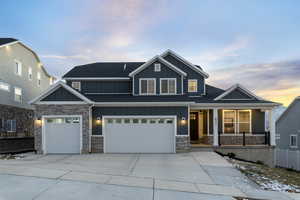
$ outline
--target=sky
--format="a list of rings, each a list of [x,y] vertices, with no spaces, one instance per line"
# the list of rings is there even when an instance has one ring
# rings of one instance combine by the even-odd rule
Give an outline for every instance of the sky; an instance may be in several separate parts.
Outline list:
[[[220,88],[226,89],[234,84],[239,83],[263,98],[282,103],[286,106],[296,97],[300,95],[300,1],[296,0],[165,0],[55,0],[48,1],[32,0],[22,1],[18,0],[3,0],[1,4],[0,23],[0,37],[14,37],[31,47],[39,56],[48,72],[56,77],[60,77],[74,66],[93,62],[116,61],[146,61],[168,49],[172,50],[193,63],[201,66],[210,76],[207,83]]]

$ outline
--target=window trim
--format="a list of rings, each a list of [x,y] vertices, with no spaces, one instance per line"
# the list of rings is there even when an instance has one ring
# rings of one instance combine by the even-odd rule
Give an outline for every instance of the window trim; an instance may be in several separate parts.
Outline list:
[[[22,88],[18,87],[14,87],[14,101],[17,102],[22,103],[23,97],[22,92]],[[19,89],[21,92],[21,96],[20,94],[21,97],[19,102],[16,98],[17,93],[16,95],[16,89]]]
[[[188,79],[188,92],[191,93],[197,93],[198,91],[198,79]],[[189,85],[190,80],[191,81],[196,81],[196,91],[191,91]]]
[[[222,113],[222,131],[224,135],[232,134],[236,134],[237,133],[237,129],[236,124],[238,123],[236,123],[237,121],[236,110],[223,110]],[[232,133],[225,133],[225,128],[224,130],[225,126],[225,112],[231,112],[233,111],[234,113],[234,123],[233,121],[234,127],[234,132]]]
[[[237,110],[237,129],[238,133],[242,133],[240,131],[240,123],[249,123],[249,132],[246,134],[251,134],[252,132],[252,110]],[[249,112],[249,122],[240,122],[240,112],[245,112],[245,111]]]
[[[139,78],[139,95],[156,95],[156,78]],[[152,93],[148,93],[148,82],[149,80],[153,80],[154,82],[154,92]],[[142,88],[141,84],[142,80],[146,80],[147,82],[147,93],[143,93],[141,92]]]
[[[22,67],[22,62],[16,59],[14,60],[15,64],[15,74],[19,76],[22,76],[22,71],[23,65]],[[20,64],[20,69],[19,71],[19,67],[18,69],[16,65],[18,64],[18,67]]]
[[[289,142],[289,147],[292,148],[298,148],[298,135],[294,134],[291,134],[289,138],[290,139]],[[291,138],[293,137],[297,138],[295,140],[295,145],[292,145],[291,142]]]
[[[8,90],[4,89],[0,87],[0,90],[8,92],[10,92],[10,84],[6,83],[7,82],[0,81],[0,84],[6,85],[8,88]]]
[[[28,70],[28,78],[31,82],[33,78],[32,67],[29,67]]]
[[[154,66],[154,72],[161,72],[161,63],[155,63]]]
[[[79,81],[72,81],[71,85],[72,87],[73,88],[79,91],[81,91],[81,82]],[[78,89],[77,87],[76,89],[73,85],[73,83],[78,83],[79,85]]]
[[[175,78],[160,78],[160,95],[176,95],[177,93],[177,79]],[[163,80],[167,80],[168,82],[168,92],[166,93],[162,93],[162,82]],[[175,84],[174,89],[175,87],[175,93],[170,93],[169,90],[169,81],[171,80],[175,80]]]

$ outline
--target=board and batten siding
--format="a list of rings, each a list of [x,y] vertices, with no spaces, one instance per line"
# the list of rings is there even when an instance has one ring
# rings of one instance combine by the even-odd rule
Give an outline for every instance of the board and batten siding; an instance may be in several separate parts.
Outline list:
[[[177,117],[177,135],[188,135],[188,122],[186,121],[186,125],[181,125],[180,122],[183,116],[186,120],[188,120],[188,107],[175,107],[171,106],[173,107],[93,107],[92,110],[93,121],[92,124],[92,134],[95,135],[102,135],[102,127],[101,125],[97,125],[96,122],[97,117],[101,117],[101,120],[103,115],[107,115],[111,116],[113,115],[120,116],[124,115],[125,116],[133,115],[132,116],[138,115],[143,116],[160,116],[167,115],[165,116],[176,115]]]
[[[181,74],[179,74],[175,71],[169,67],[158,61],[150,65],[134,76],[134,94],[138,95],[140,87],[139,86],[139,79],[142,78],[155,78],[156,80],[156,94],[160,94],[160,78],[176,78],[176,86],[177,94],[182,94],[182,81]],[[154,69],[154,64],[156,63],[160,63],[161,65],[161,71],[159,72],[155,72]]]
[[[61,87],[59,88],[41,100],[42,101],[82,101],[82,100],[70,92],[65,89],[66,88]]]

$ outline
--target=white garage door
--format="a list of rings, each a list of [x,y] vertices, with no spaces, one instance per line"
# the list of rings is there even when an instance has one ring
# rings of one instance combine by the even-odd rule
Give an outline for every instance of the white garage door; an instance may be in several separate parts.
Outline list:
[[[50,154],[76,154],[80,153],[80,139],[81,119],[78,117],[52,117],[50,118],[45,118],[44,131],[44,149],[45,153]]]
[[[176,125],[175,118],[171,117],[167,118],[153,117],[138,117],[134,118],[130,117],[105,117],[104,126],[104,147],[105,153],[175,153],[175,129]]]

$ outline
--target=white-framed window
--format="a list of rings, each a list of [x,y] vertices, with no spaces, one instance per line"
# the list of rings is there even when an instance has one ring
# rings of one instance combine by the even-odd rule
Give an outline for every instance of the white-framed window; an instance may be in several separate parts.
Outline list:
[[[298,147],[297,140],[297,135],[290,135],[290,147],[293,148],[297,148]]]
[[[234,134],[236,131],[236,111],[234,110],[223,110],[223,133],[228,134]]]
[[[10,85],[4,82],[0,82],[0,89],[6,91],[10,92],[8,91],[10,91]]]
[[[16,60],[15,61],[15,71],[16,75],[22,76],[22,63],[20,61]]]
[[[176,94],[176,78],[161,78],[160,81],[160,94],[168,95],[171,94]]]
[[[17,87],[14,88],[14,92],[15,96],[14,94],[14,100],[17,102],[22,102],[22,89]]]
[[[238,132],[241,133],[250,133],[251,131],[251,110],[238,110]]]
[[[188,92],[197,92],[198,82],[198,80],[196,79],[189,79],[188,82]]]
[[[32,80],[32,68],[30,66],[28,69],[28,79],[31,80]]]
[[[6,120],[6,131],[11,132],[16,132],[16,120],[14,119],[9,119],[11,120]]]
[[[41,76],[40,72],[37,72],[37,85],[40,86],[41,84]]]
[[[81,89],[81,82],[77,81],[73,81],[72,83],[72,87],[75,89],[80,91]]]
[[[140,80],[139,78],[140,92],[139,90],[140,94],[141,95],[155,95],[156,93],[156,79],[154,78],[141,78]]]
[[[156,72],[160,72],[161,70],[161,64],[159,63],[155,63],[154,66],[154,71]]]

